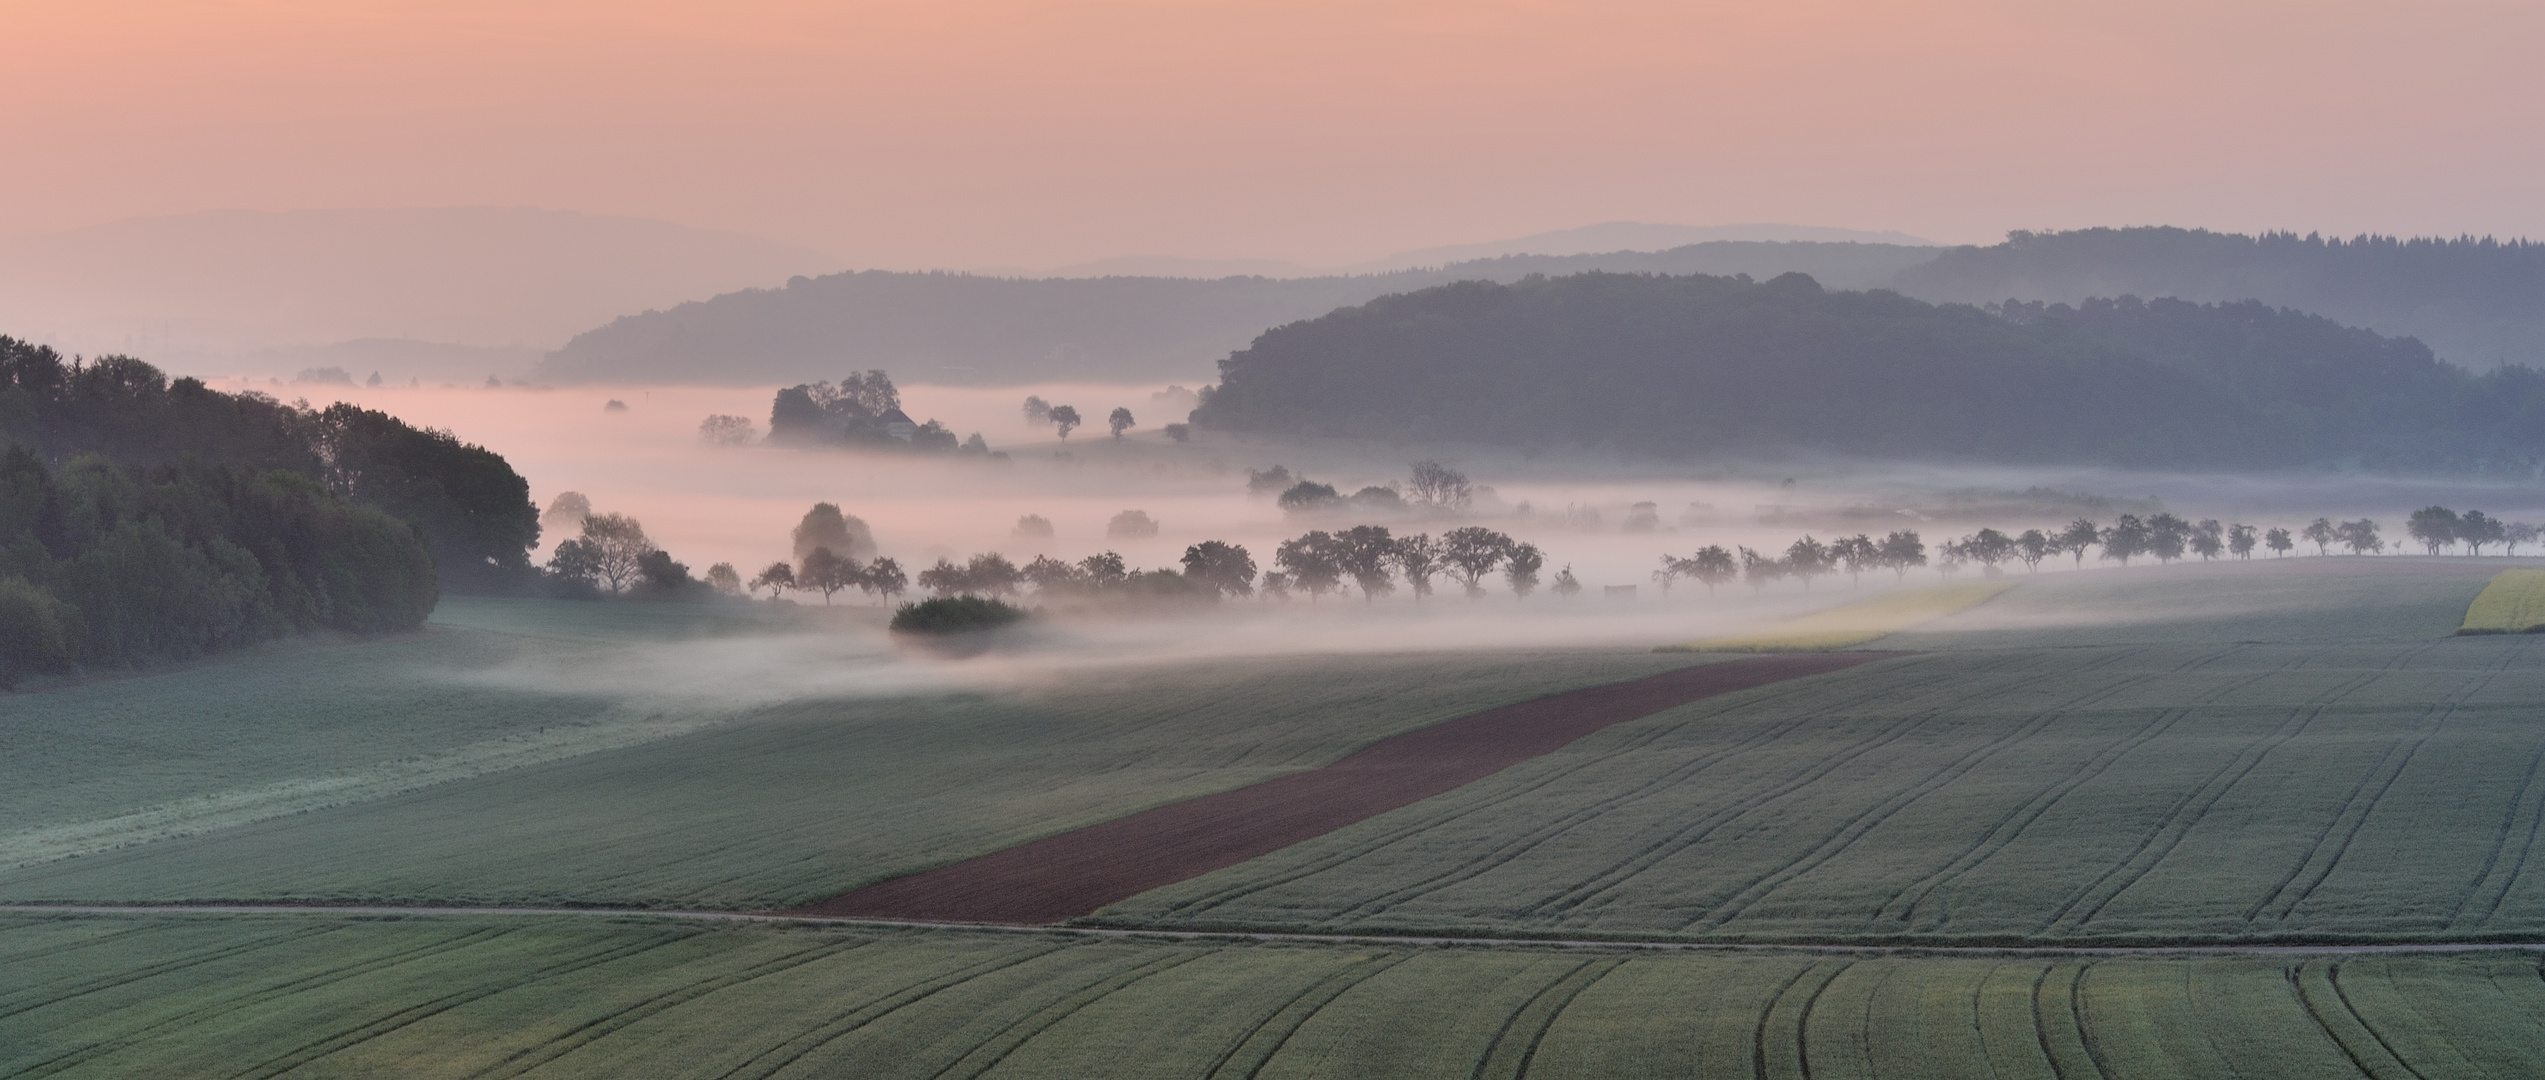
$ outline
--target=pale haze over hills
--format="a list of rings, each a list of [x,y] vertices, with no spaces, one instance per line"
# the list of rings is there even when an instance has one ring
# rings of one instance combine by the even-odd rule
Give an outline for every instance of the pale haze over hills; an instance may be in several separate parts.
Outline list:
[[[512,374],[577,332],[632,312],[841,268],[825,254],[756,237],[639,219],[526,208],[442,207],[278,212],[223,211],[126,220],[65,232],[0,237],[0,324],[14,334],[80,352],[131,352],[180,369],[290,372],[302,367],[387,368],[428,378]]]

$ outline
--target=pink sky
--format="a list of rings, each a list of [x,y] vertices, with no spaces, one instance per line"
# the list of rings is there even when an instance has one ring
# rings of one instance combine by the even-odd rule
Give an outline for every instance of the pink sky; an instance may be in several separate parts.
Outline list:
[[[643,216],[762,234],[877,267],[1040,265],[1131,253],[1341,262],[1412,248],[1620,219],[1700,224],[1771,221],[1901,230],[1950,241],[1990,240],[2006,229],[2173,222],[2222,228],[2545,235],[2545,75],[2530,53],[2545,36],[2545,4],[2500,2],[1962,0],[1932,3],[1138,0],[717,3],[0,0],[0,232],[64,229],[132,216],[204,210],[500,204]]]

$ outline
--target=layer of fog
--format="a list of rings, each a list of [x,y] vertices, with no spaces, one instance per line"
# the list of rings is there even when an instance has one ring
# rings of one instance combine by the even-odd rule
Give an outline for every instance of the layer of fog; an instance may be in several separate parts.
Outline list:
[[[1211,538],[1245,545],[1266,571],[1282,538],[1372,520],[1406,534],[1480,523],[1538,545],[1547,555],[1539,594],[1518,602],[1495,574],[1487,598],[1470,602],[1446,579],[1420,604],[1404,589],[1367,604],[1356,593],[1283,603],[1236,601],[1204,616],[1059,621],[1030,650],[951,664],[913,657],[890,644],[877,616],[834,633],[636,648],[579,669],[513,673],[543,681],[730,695],[892,692],[1037,677],[1055,668],[1179,657],[1338,650],[1637,648],[1731,633],[1892,588],[1942,581],[1934,569],[1772,584],[1761,592],[1735,582],[1713,592],[1683,579],[1666,598],[1651,577],[1661,558],[1711,544],[1779,553],[1795,539],[1918,529],[1930,547],[1988,525],[2010,532],[2163,509],[2185,516],[2297,529],[2317,516],[2379,518],[2391,546],[2404,546],[2402,514],[2433,500],[2510,519],[2545,520],[2545,502],[2530,486],[2330,475],[2192,476],[2081,468],[1962,467],[1802,460],[1702,467],[1507,451],[1354,445],[1282,445],[1203,434],[1177,445],[1159,431],[1190,405],[1155,386],[1057,385],[1006,389],[904,387],[905,411],[984,438],[1006,458],[708,446],[697,429],[708,414],[742,415],[764,429],[771,391],[701,388],[537,389],[343,388],[315,400],[353,400],[497,449],[526,477],[542,507],[564,490],[584,493],[598,511],[629,514],[695,574],[726,561],[745,575],[791,555],[790,530],[813,502],[830,501],[871,525],[881,550],[914,574],[936,560],[996,551],[1017,562],[1119,551],[1134,568],[1174,567],[1186,546]],[[1405,481],[1412,458],[1438,456],[1478,484],[1477,503],[1460,517],[1289,517],[1247,484],[1249,470],[1281,466],[1344,491]],[[1018,408],[1028,393],[1075,408],[1091,422],[1063,441]],[[1160,525],[1155,537],[1108,536],[1108,521],[1124,510],[1141,510]],[[1123,440],[1109,438],[1100,419],[1119,405],[1139,420]],[[1567,601],[1545,588],[1569,566],[1586,590]],[[1030,513],[1051,522],[1050,538],[1017,536],[1017,519]],[[2045,575],[2077,572],[2064,554],[2042,564]],[[1649,531],[1627,530],[1638,504],[1649,504]],[[833,599],[844,606],[876,602],[852,592]],[[2085,570],[2111,566],[2088,554]]]

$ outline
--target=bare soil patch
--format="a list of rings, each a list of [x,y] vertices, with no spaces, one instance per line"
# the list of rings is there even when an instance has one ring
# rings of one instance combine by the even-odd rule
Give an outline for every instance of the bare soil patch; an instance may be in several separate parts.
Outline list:
[[[805,915],[1026,925],[1047,924],[1085,915],[1133,895],[1221,869],[1442,793],[1560,748],[1597,730],[1705,698],[1850,667],[1897,653],[1859,652],[1768,656],[1694,666],[1637,680],[1576,690],[1476,713],[1382,740],[1323,767],[1221,793],[1186,800],[866,887],[799,909]]]

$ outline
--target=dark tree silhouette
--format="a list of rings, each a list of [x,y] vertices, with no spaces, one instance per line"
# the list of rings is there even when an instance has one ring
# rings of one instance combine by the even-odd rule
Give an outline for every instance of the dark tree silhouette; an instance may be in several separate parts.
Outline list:
[[[1108,416],[1108,426],[1113,438],[1119,442],[1125,432],[1136,425],[1132,412],[1126,407],[1115,407]]]

